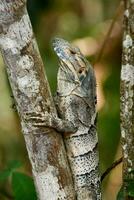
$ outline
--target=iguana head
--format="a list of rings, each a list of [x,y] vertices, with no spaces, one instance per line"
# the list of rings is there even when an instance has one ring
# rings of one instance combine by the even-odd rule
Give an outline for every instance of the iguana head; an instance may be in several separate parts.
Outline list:
[[[93,70],[91,66],[84,56],[81,54],[80,49],[72,45],[68,42],[63,39],[59,38],[54,38],[53,40],[53,44],[54,50],[56,53],[58,57],[60,62],[60,66],[58,74],[58,91],[61,96],[65,96],[71,94],[75,94],[79,96],[86,97],[91,96],[92,89],[93,90],[95,90],[95,79]]]

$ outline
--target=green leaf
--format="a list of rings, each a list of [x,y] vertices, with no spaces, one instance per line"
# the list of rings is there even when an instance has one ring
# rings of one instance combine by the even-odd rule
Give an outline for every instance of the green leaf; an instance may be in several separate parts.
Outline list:
[[[4,181],[5,180],[11,175],[11,171],[9,169],[5,169],[7,170],[0,171],[0,181]]]
[[[8,165],[8,169],[10,169],[12,171],[17,168],[21,167],[22,166],[21,162],[16,160],[11,160],[13,161],[10,161]]]
[[[126,195],[130,197],[134,197],[134,180],[132,179],[125,179],[126,183],[126,188],[127,186],[126,191]],[[123,188],[122,186],[117,196],[117,200],[124,200],[123,192]]]
[[[32,178],[22,173],[18,172],[13,172],[12,177],[12,187],[15,199],[16,200],[37,200],[35,189],[34,185],[33,180]]]
[[[117,195],[117,200],[124,200],[123,188],[122,186]]]
[[[130,179],[127,184],[127,192],[130,197],[134,197],[134,180],[132,180]]]
[[[12,173],[15,169],[20,167],[21,165],[22,164],[18,161],[15,160],[11,161],[10,161],[7,167],[8,168],[1,171],[0,172],[0,181],[6,180]]]

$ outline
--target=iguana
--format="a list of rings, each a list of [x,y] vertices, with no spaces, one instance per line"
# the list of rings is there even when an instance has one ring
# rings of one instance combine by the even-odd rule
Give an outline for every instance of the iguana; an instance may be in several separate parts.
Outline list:
[[[98,141],[96,127],[96,120],[97,116],[96,109],[96,82],[94,73],[93,69],[89,63],[82,54],[78,48],[73,46],[65,40],[56,37],[53,41],[53,46],[56,53],[59,58],[60,63],[59,68],[57,82],[57,105],[59,112],[60,118],[73,122],[74,126],[78,128],[76,132],[72,134],[64,133],[64,139],[68,157],[70,164],[71,169],[73,174],[75,187],[78,199],[101,199],[100,192],[100,179],[98,167],[99,162],[98,149]]]
[[[101,200],[100,185],[99,163],[98,146],[98,140],[96,128],[96,121],[97,117],[96,106],[96,81],[93,69],[89,63],[82,54],[78,48],[72,45],[68,42],[60,38],[54,38],[53,41],[53,47],[59,59],[59,69],[57,79],[57,91],[56,104],[59,114],[59,118],[56,117],[49,113],[45,113],[44,116],[40,116],[37,121],[36,126],[50,126],[57,129],[59,131],[64,132],[63,137],[71,170],[73,175],[74,184],[76,195],[77,200]]]

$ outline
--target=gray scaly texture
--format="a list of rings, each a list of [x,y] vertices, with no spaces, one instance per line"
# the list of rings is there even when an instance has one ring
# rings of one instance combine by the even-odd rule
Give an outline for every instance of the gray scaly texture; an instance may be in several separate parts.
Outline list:
[[[53,46],[56,53],[59,59],[59,68],[57,80],[57,94],[56,103],[58,110],[60,118],[65,121],[69,121],[78,129],[73,133],[69,132],[64,133],[64,140],[70,165],[72,171],[77,199],[78,200],[101,200],[100,185],[99,163],[98,146],[98,140],[96,128],[96,120],[97,116],[96,109],[96,81],[93,69],[92,67],[82,54],[78,48],[72,45],[68,42],[62,39],[58,38],[53,38]]]

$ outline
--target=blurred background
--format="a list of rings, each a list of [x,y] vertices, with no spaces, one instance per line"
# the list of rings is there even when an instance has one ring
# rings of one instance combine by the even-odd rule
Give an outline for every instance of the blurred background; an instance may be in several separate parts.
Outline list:
[[[118,0],[110,1],[106,0],[48,0],[28,0],[28,11],[30,16],[34,31],[45,66],[46,71],[52,92],[54,94],[56,87],[56,80],[58,65],[58,61],[56,56],[53,51],[51,44],[51,39],[55,36],[61,37],[73,43],[79,47],[83,53],[94,67],[96,75],[97,81],[98,116],[98,128],[100,157],[100,169],[102,174],[115,160],[121,157],[119,115],[119,93],[121,58],[122,19],[123,15],[123,4]],[[16,160],[21,161],[23,165],[22,169],[26,174],[31,174],[31,167],[29,162],[23,137],[20,128],[19,120],[17,114],[13,108],[13,101],[12,94],[3,62],[2,57],[0,57],[0,139],[0,170],[4,169],[11,160]],[[103,182],[103,200],[115,200],[116,196],[121,184],[121,163],[107,176]],[[0,200],[8,200],[1,193],[2,190],[7,190],[10,192],[9,186],[5,184],[0,184]]]

